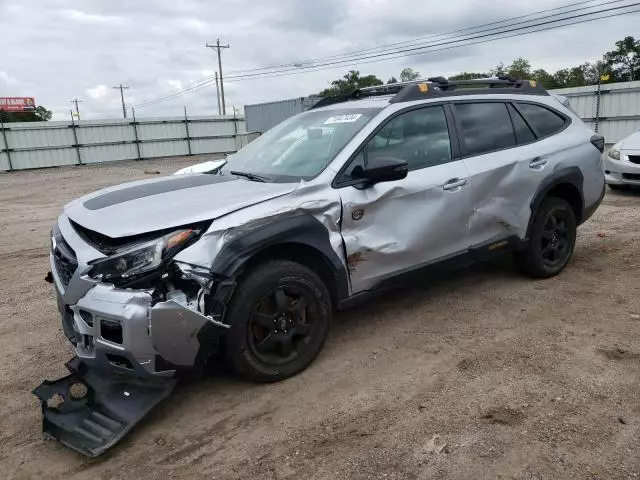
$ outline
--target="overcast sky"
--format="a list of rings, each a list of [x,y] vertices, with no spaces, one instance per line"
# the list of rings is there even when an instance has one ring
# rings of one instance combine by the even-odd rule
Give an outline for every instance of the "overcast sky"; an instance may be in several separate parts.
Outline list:
[[[68,118],[72,97],[82,98],[81,111],[83,118],[117,117],[121,112],[119,92],[111,87],[123,83],[131,88],[124,93],[127,104],[137,104],[184,88],[213,73],[217,65],[215,51],[205,48],[205,43],[219,38],[232,46],[223,52],[223,68],[225,72],[297,62],[465,28],[577,2],[573,0],[540,0],[536,2],[448,0],[444,1],[388,0],[67,0],[0,0],[0,96],[34,96],[37,103],[54,111],[56,120]],[[636,13],[479,45],[360,65],[344,65],[333,69],[261,80],[227,80],[225,87],[228,107],[307,95],[325,88],[331,80],[356,67],[363,74],[373,73],[386,80],[407,65],[427,76],[454,74],[461,71],[486,71],[501,61],[507,63],[519,56],[529,59],[534,66],[552,70],[597,59],[619,39],[638,32],[640,14]],[[137,116],[180,115],[185,104],[190,114],[213,114],[217,112],[215,84],[186,95],[138,109]]]

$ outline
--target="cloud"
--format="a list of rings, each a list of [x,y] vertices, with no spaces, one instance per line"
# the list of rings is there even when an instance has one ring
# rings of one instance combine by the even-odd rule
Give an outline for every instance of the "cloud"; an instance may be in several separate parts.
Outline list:
[[[86,92],[92,99],[97,100],[102,99],[112,92],[106,85],[100,85],[96,85],[95,87],[87,89]]]
[[[480,4],[466,0],[418,3],[414,0],[219,0],[155,0],[149,3],[121,0],[0,0],[0,28],[3,32],[1,88],[2,95],[32,96],[60,116],[67,116],[71,98],[83,97],[83,118],[122,115],[119,92],[110,88],[121,83],[131,87],[125,93],[125,101],[130,105],[153,99],[192,85],[217,70],[217,57],[214,50],[205,48],[205,44],[219,38],[232,47],[223,51],[226,102],[229,107],[302,96],[319,91],[353,67],[365,74],[373,73],[385,80],[409,66],[427,76],[456,73],[462,71],[486,71],[501,61],[507,63],[520,56],[528,58],[534,66],[551,70],[597,59],[619,39],[637,31],[638,13],[500,41],[389,59],[377,58],[371,63],[348,62],[318,71],[306,71],[276,78],[250,79],[231,79],[248,69],[296,62],[440,34],[566,4],[569,0],[540,0],[534,4],[509,0],[496,0]],[[211,82],[188,94],[136,108],[137,116],[181,114],[184,105],[194,115],[217,113],[216,86]],[[442,41],[444,37],[429,37],[426,42]]]
[[[124,23],[124,19],[118,16],[104,15],[94,14],[72,9],[72,10],[63,11],[63,15],[75,21],[88,23],[95,24],[103,24]]]

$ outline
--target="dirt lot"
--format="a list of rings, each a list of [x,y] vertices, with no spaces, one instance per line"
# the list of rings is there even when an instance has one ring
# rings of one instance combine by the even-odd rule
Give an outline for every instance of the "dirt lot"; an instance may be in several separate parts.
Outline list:
[[[62,334],[51,286],[42,281],[48,269],[48,231],[64,203],[82,194],[124,180],[153,177],[144,170],[167,173],[195,161],[175,159],[113,165],[55,169],[0,175],[0,353],[0,432],[2,477],[58,479],[159,478],[219,479],[236,478],[417,479],[450,478],[556,479],[561,478],[640,478],[640,193],[608,193],[596,216],[580,229],[576,255],[565,273],[551,280],[535,281],[518,276],[508,261],[481,266],[445,277],[438,282],[388,294],[363,308],[338,314],[326,348],[309,370],[288,381],[266,386],[245,383],[221,374],[183,385],[113,450],[101,458],[91,461],[53,442],[42,441],[38,400],[29,391],[45,378],[59,378],[73,352]]]

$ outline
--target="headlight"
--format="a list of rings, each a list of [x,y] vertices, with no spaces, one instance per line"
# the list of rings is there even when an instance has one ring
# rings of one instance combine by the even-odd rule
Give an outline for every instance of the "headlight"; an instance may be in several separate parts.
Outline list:
[[[616,160],[620,160],[620,151],[617,149],[613,147],[608,150],[608,156]]]
[[[119,252],[105,259],[99,260],[93,263],[93,267],[89,273],[92,278],[103,280],[118,278],[126,278],[156,269],[165,261],[173,256],[188,242],[193,239],[199,234],[200,230],[185,229],[176,231],[154,240],[133,246]]]

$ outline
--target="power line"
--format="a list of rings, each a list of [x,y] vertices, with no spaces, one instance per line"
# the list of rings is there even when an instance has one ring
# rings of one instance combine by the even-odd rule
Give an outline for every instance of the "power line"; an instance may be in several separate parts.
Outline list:
[[[573,6],[582,5],[599,0],[585,0],[583,1],[543,10],[498,21],[495,21],[480,25],[438,34],[433,34],[399,42],[391,43],[369,48],[347,52],[340,54],[284,64],[276,65],[265,67],[238,70],[229,72],[229,75],[287,67],[298,67],[305,64],[362,54],[368,52],[380,50],[386,50],[396,46],[408,44],[434,38],[443,37],[463,32],[467,32],[492,25],[497,25],[514,21],[520,19],[535,16],[544,13],[558,10],[562,10]],[[538,20],[568,13],[584,9],[600,7],[612,3],[618,3],[626,0],[615,0],[577,9],[563,12],[548,16],[530,20],[528,21]],[[518,22],[509,26],[526,22]]]
[[[402,57],[409,56],[421,55],[434,52],[447,50],[479,44],[482,44],[510,38],[518,37],[534,33],[565,27],[618,16],[640,12],[640,9],[630,10],[630,11],[614,13],[600,17],[586,19],[561,25],[555,25],[527,32],[523,32],[504,36],[497,38],[491,38],[459,45],[455,45],[431,50],[411,53],[405,55],[401,55]],[[261,77],[245,78],[239,78],[234,81],[258,80],[262,79],[289,76],[293,75],[332,69],[343,68],[344,64],[327,68],[323,67],[302,71],[295,71],[288,73],[281,74],[267,75]],[[376,63],[397,58],[398,57],[389,57],[380,59],[358,62],[357,65]],[[628,7],[634,6],[639,4],[628,5]]]
[[[437,46],[446,45],[479,38],[484,38],[526,29],[565,21],[615,10],[632,7],[640,4],[640,2],[622,6],[613,7],[596,11],[573,15],[568,17],[532,24],[530,24],[497,32],[489,33],[484,33],[495,29],[489,29],[476,33],[482,33],[482,35],[476,35],[468,38],[454,39],[450,39],[444,42],[436,43],[429,45],[417,45],[401,49],[397,49],[393,51],[361,56],[360,57],[324,63],[307,67],[295,68],[266,73],[279,73],[331,65],[338,64],[347,64],[372,58],[377,58],[409,52],[427,49]],[[257,73],[227,77],[231,79],[235,79],[263,75]],[[622,0],[615,0],[611,4]],[[581,11],[585,9],[577,9]]]
[[[484,30],[473,34],[460,36],[468,38],[454,38],[447,41],[428,45],[418,45],[402,49],[397,49],[393,51],[362,56],[356,58],[324,63],[277,71],[226,77],[236,81],[256,79],[274,78],[341,67],[349,64],[360,65],[401,57],[418,55],[483,43],[564,27],[636,12],[640,10],[621,12],[548,27],[542,28],[536,27],[563,22],[587,16],[591,16],[615,10],[624,9],[639,5],[640,2],[626,5],[574,15],[539,23],[530,23],[545,18],[557,16],[558,14],[518,23],[527,23],[527,25],[491,33],[484,33],[496,28]],[[211,79],[196,84],[190,87],[165,96],[150,100],[139,105],[144,106],[164,101],[193,91],[204,87],[212,83]],[[507,33],[525,30],[534,28],[534,30],[517,34],[505,35]],[[615,0],[597,6],[614,3],[618,3],[622,0]],[[486,39],[480,41],[464,43],[475,39]],[[580,11],[590,9],[594,6],[575,10]],[[433,48],[444,45],[451,45],[444,48]],[[496,36],[500,37],[487,39]]]
[[[119,89],[120,91],[122,104],[123,118],[127,118],[126,108],[123,94],[123,90],[125,89],[129,89],[131,87],[127,86],[123,86],[121,83],[119,86],[115,86],[111,88],[115,89]]]
[[[598,0],[583,0],[583,1],[543,10],[523,15],[475,26],[439,34],[434,34],[400,42],[383,45],[362,50],[357,50],[338,55],[317,58],[295,63],[283,64],[274,66],[234,71],[231,72],[232,76],[239,73],[273,69],[293,66],[297,68],[303,67],[307,64],[320,61],[356,55],[371,51],[384,50],[394,46],[407,44],[426,39],[450,36],[457,33],[479,29],[488,26],[502,24],[552,11],[561,10],[574,6],[592,3]],[[170,98],[183,94],[202,86],[206,86],[212,83],[213,76],[209,75],[196,80],[192,86],[185,89],[179,89],[170,93],[165,96],[147,100],[142,102],[137,106],[143,106],[161,99]],[[595,8],[611,3],[617,3],[624,0],[614,0],[612,1],[582,8],[584,9]],[[581,9],[562,12],[551,16],[564,15]],[[530,20],[529,22],[551,17],[548,16]],[[305,68],[312,68],[320,65],[309,65]],[[277,72],[266,72],[265,70],[264,74]],[[237,78],[237,75],[232,78]]]

